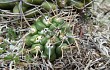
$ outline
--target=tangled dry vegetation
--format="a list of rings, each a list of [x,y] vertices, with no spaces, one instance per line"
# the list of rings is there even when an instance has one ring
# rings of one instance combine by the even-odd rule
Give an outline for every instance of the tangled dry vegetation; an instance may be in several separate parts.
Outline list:
[[[68,49],[67,50],[63,52],[63,56],[55,59],[52,63],[48,59],[46,60],[43,58],[39,56],[34,56],[30,57],[30,49],[28,49],[26,48],[24,40],[26,35],[29,33],[30,29],[29,29],[31,25],[32,25],[34,20],[38,18],[40,16],[45,14],[41,11],[42,9],[39,5],[34,8],[31,13],[28,13],[24,14],[22,11],[20,14],[16,13],[13,13],[7,10],[0,9],[0,11],[3,13],[0,13],[0,70],[44,70],[110,70],[110,1],[108,0],[91,0],[91,2],[85,5],[82,10],[77,10],[73,7],[71,6],[67,6],[63,8],[44,12],[48,15],[51,14],[55,16],[57,16],[64,19],[64,20],[72,25],[73,29],[73,34],[72,38],[74,38],[74,44],[69,45]],[[29,18],[25,17],[26,14],[28,14],[27,15],[32,13],[36,10],[40,12],[40,14],[33,16],[35,17]],[[90,4],[92,4],[92,6],[90,7],[86,7]],[[89,11],[86,10],[89,9]],[[51,0],[53,1],[55,0]]]

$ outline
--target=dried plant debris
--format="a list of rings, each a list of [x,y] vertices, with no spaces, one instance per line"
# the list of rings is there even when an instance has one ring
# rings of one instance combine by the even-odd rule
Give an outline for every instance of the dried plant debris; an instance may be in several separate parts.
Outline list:
[[[110,70],[110,7],[110,0],[21,0],[1,0],[0,3],[0,70]]]

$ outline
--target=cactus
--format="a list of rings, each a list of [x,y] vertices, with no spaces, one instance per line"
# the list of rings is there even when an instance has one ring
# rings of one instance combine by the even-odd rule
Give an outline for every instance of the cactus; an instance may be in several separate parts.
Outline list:
[[[65,43],[62,44],[56,48],[56,54],[58,57],[62,56],[63,50],[66,50],[68,47],[69,46]]]
[[[24,12],[28,9],[28,8],[24,6],[23,5],[21,9],[20,6],[20,4],[19,4],[15,5],[15,7],[13,9],[13,13],[20,13],[20,9]]]
[[[46,59],[49,59],[50,61],[54,61],[57,58],[61,57],[63,50],[66,50],[68,48],[68,45],[70,45],[74,43],[74,38],[70,37],[74,35],[72,34],[72,26],[70,25],[71,24],[63,20],[65,20],[59,17],[59,13],[58,16],[52,16],[55,15],[55,14],[60,12],[60,9],[59,8],[63,8],[64,7],[72,5],[74,9],[75,8],[75,9],[80,10],[83,9],[85,4],[88,4],[91,0],[56,0],[55,2],[54,0],[52,1],[52,0],[24,0],[22,2],[21,1],[14,2],[15,3],[11,2],[9,3],[9,5],[6,6],[4,5],[5,7],[10,6],[11,7],[10,5],[11,5],[10,3],[13,3],[12,5],[14,4],[14,6],[11,8],[10,10],[12,10],[13,7],[13,13],[20,13],[20,4],[22,4],[22,8],[21,7],[22,11],[23,11],[24,15],[26,17],[27,20],[28,18],[32,18],[36,16],[36,17],[39,16],[39,15],[36,14],[42,14],[42,16],[41,16],[40,17],[34,20],[34,22],[32,22],[33,24],[31,26],[29,31],[29,35],[26,36],[24,40],[24,42],[25,42],[27,49],[35,49],[33,51],[29,51],[34,54],[37,53],[38,51],[42,51],[44,56],[45,56]],[[17,37],[17,34],[16,34],[17,33],[12,30],[12,29],[8,29],[8,32],[9,34],[7,34],[7,35],[10,39],[16,40]],[[2,9],[3,8],[1,5],[3,5],[0,3],[0,8]],[[49,13],[45,13],[44,15],[42,12],[48,12],[49,11]],[[42,49],[39,49],[39,47],[41,48],[42,46],[43,50]],[[51,15],[50,15],[50,11],[51,11]],[[17,4],[16,6],[15,4]],[[47,14],[49,14],[48,16]],[[12,36],[13,38],[11,38]],[[15,39],[13,39],[14,37]],[[48,41],[50,42],[48,43]],[[6,9],[4,8],[4,9]],[[58,11],[56,12],[56,11]],[[8,0],[7,0],[8,1]],[[0,1],[1,2],[1,1]],[[85,1],[85,2],[84,2]],[[8,2],[7,2],[8,3]],[[19,3],[20,2],[20,3]],[[55,12],[54,12],[55,11]],[[45,15],[46,14],[46,15]],[[24,17],[23,17],[24,18]],[[13,34],[13,35],[12,35]],[[36,51],[37,50],[37,51]]]
[[[38,5],[42,4],[43,0],[23,0],[23,6],[28,7],[30,7],[29,3],[30,4]]]
[[[73,36],[72,33],[72,28],[71,30],[72,26],[67,22],[63,20],[65,19],[60,18],[58,14],[58,16],[51,16],[57,14],[53,11],[56,10],[59,8],[61,8],[65,7],[69,5],[71,5],[75,7],[75,9],[82,9],[84,6],[85,5],[83,1],[85,0],[78,1],[80,0],[56,0],[57,2],[55,3],[51,0],[45,0],[47,1],[41,0],[23,0],[22,3],[23,1],[22,6],[22,8],[24,15],[26,18],[27,20],[27,17],[31,18],[35,16],[33,15],[40,16],[35,14],[41,14],[43,15],[36,19],[31,23],[33,23],[30,28],[29,33],[30,34],[26,36],[24,40],[25,43],[27,48],[30,49],[34,49],[33,51],[29,51],[34,54],[38,52],[38,51],[42,51],[44,56],[46,57],[44,58],[51,60],[49,61],[53,61],[57,58],[61,57],[63,50],[65,50],[69,47],[67,46],[74,43],[74,38],[69,37],[69,36]],[[20,13],[20,10],[19,5],[22,4],[17,2],[16,1],[17,5],[15,5],[13,9],[13,13]],[[42,11],[45,12],[43,11],[49,12],[47,11],[52,11],[52,15],[47,15],[47,12],[46,15],[42,13]],[[16,32],[15,34],[12,30],[12,33],[9,34],[9,37],[13,32],[13,35],[16,39]],[[40,10],[35,10],[37,9],[42,9]],[[39,48],[41,48],[42,46],[43,50]],[[90,0],[87,1],[90,2]],[[59,13],[60,9],[58,11]],[[9,33],[11,31],[10,29]],[[32,5],[33,3],[33,7]],[[49,40],[49,44],[48,42]],[[56,5],[57,4],[59,5]]]
[[[44,47],[40,44],[33,44],[31,47],[31,52],[32,54],[36,54],[41,53],[39,52],[44,50]]]
[[[57,0],[58,6],[61,8],[66,6],[68,1],[69,0]]]
[[[14,0],[0,0],[0,9],[4,9],[8,10],[13,8],[15,4],[16,3],[12,1]]]
[[[61,57],[63,50],[66,50],[70,44],[74,43],[74,39],[73,38],[69,38],[66,36],[71,35],[71,30],[72,32],[71,28],[67,22],[66,22],[61,18],[55,17],[53,18],[49,16],[45,15],[46,16],[42,16],[36,20],[35,20],[34,24],[31,25],[32,29],[33,27],[33,32],[30,33],[31,35],[30,39],[26,39],[30,42],[31,48],[32,50],[33,46],[36,47],[36,45],[41,44],[39,45],[43,46],[43,54],[40,56],[51,61],[53,61],[57,58]],[[32,52],[39,52],[34,50],[33,50]],[[35,50],[39,50],[39,46],[38,48]],[[26,42],[29,44],[27,41]]]
[[[30,34],[26,36],[24,42],[25,40],[25,44],[28,46],[26,47],[29,47],[33,44],[30,39],[31,39],[31,35]]]
[[[41,5],[44,9],[48,11],[53,10],[55,10],[57,8],[55,4],[50,2],[43,2]]]

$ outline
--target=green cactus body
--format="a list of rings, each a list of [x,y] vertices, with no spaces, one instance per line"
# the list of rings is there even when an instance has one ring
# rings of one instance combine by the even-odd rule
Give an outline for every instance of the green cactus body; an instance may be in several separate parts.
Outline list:
[[[14,5],[15,7],[15,2],[11,2],[11,0],[0,0],[0,9],[3,9],[8,10],[13,9]]]
[[[92,1],[90,0],[77,0],[83,3],[85,2],[86,5],[88,3]]]
[[[50,46],[45,46],[45,51],[44,52],[49,56],[50,53],[51,56],[54,52],[55,54],[55,46],[52,46],[48,45]],[[49,52],[49,51],[50,51],[51,52]]]
[[[26,2],[32,4],[34,4],[38,5],[42,3],[44,1],[42,0],[23,0]]]
[[[56,17],[52,19],[52,23],[57,23],[58,27],[59,26],[64,23],[64,20],[61,18]]]
[[[52,22],[59,23],[63,24],[64,22],[64,20],[60,18],[56,17],[52,19]]]
[[[48,11],[53,10],[54,10],[58,7],[53,3],[49,2],[43,2],[41,5],[44,9]]]
[[[37,34],[33,36],[32,36],[30,40],[32,41],[30,42],[36,43],[40,43],[40,42],[43,37],[43,36]]]
[[[68,23],[64,23],[61,27],[60,25],[61,31],[63,33],[72,31],[71,30],[71,28],[69,24]]]
[[[82,9],[84,6],[84,4],[80,2],[73,2],[75,7],[78,9]]]
[[[46,17],[41,17],[41,19],[42,23],[43,23],[48,27],[52,24],[50,20],[50,17],[48,16],[44,16]]]
[[[41,53],[39,52],[44,50],[44,47],[40,44],[33,44],[31,48],[31,53],[35,54],[38,53],[36,54]]]
[[[54,52],[53,55],[50,56],[50,61],[53,62],[56,58],[56,54]]]
[[[50,40],[46,43],[44,52],[47,58],[51,61],[55,59],[56,59],[55,50],[55,45],[51,43],[50,44]]]
[[[57,0],[58,6],[61,8],[66,6],[68,0]]]
[[[71,0],[67,3],[69,3],[69,5],[73,5],[75,8],[79,9],[83,9],[84,5],[85,4],[79,1]]]
[[[43,45],[45,45],[49,39],[48,37],[43,37],[45,38],[42,38],[40,43]]]
[[[69,37],[67,36],[71,36],[71,30],[72,32],[70,24],[63,22],[65,21],[61,18],[55,17],[51,19],[52,18],[47,16],[43,16],[39,18],[35,21],[35,23],[30,27],[32,28],[31,33],[32,31],[31,35],[32,35],[30,39],[29,38],[30,43],[32,43],[31,45],[33,46],[30,48],[35,50],[30,51],[35,54],[36,53],[38,53],[39,49],[40,51],[42,46],[43,55],[42,53],[41,56],[42,57],[46,59],[49,59],[50,61],[54,61],[54,60],[62,55],[63,50],[66,50],[70,44],[74,43],[74,38]],[[49,23],[51,24],[48,24]]]
[[[13,13],[20,13],[20,10],[21,8],[19,4],[15,5],[15,7],[13,9]],[[22,6],[22,10],[24,13],[27,9],[27,7]]]
[[[59,37],[58,36],[54,36],[51,38],[51,42],[55,44],[56,45],[60,45],[61,41]]]
[[[53,31],[57,26],[57,23],[54,22],[50,25],[49,29]]]
[[[35,24],[33,24],[32,26],[31,24],[30,33],[33,35],[37,34],[38,31]]]
[[[68,38],[68,42],[71,44],[75,43],[75,42],[74,38]]]
[[[43,30],[39,31],[38,30],[38,34],[46,36],[48,36],[52,33],[51,32],[49,28],[44,28]]]
[[[72,33],[68,33],[65,35],[69,38],[67,39],[70,44],[73,44],[75,41],[73,37]]]
[[[50,57],[50,61],[53,62],[56,58],[56,54],[54,52]],[[49,59],[49,56],[44,52],[42,56],[44,59]]]
[[[42,4],[43,0],[23,0],[23,6],[27,7],[27,8],[31,7],[29,4],[39,5]]]
[[[63,44],[57,47],[56,50],[56,55],[59,57],[63,56],[62,55],[62,50],[66,50],[68,47],[69,46],[65,43],[63,43]]]
[[[62,40],[66,38],[66,36],[64,32],[63,32],[59,34],[59,38]]]
[[[33,44],[31,40],[32,34],[31,36],[30,34],[26,36],[24,42],[25,40],[25,44],[28,46],[26,47],[29,47]]]
[[[37,30],[41,31],[43,29],[47,27],[38,19],[37,21],[36,19],[34,23],[37,29]]]

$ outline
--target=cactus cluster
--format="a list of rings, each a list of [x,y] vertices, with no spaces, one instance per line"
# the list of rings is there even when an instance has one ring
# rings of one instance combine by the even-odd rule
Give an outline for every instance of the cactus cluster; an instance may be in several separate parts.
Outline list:
[[[34,24],[32,24],[29,32],[29,36],[28,34],[25,38],[25,44],[28,45],[26,46],[32,50],[32,51],[29,52],[33,53],[37,53],[37,54],[41,52],[43,52],[41,56],[45,58],[51,60],[49,61],[54,61],[55,59],[60,57],[62,55],[62,51],[70,47],[67,46],[70,45],[73,43],[74,43],[74,38],[70,38],[69,36],[72,36],[72,28],[69,23],[65,22],[62,18],[55,17],[51,17],[44,15],[46,16],[43,16],[35,20]]]
[[[40,10],[40,11],[45,12],[58,9],[58,8],[62,8],[67,6],[71,6],[70,5],[76,8],[77,9],[83,9],[85,4],[89,4],[88,3],[92,1],[90,0],[54,0],[56,1],[52,0],[27,0],[17,1],[11,0],[7,0],[3,1],[5,0],[0,0],[0,9],[3,9],[10,10],[10,12],[17,13],[22,13],[23,12],[26,18],[27,17],[34,17],[35,15],[36,13],[36,15],[41,14],[39,11]],[[40,9],[38,10],[36,10],[35,7],[38,9]]]
[[[34,17],[39,14],[40,16],[40,14],[44,15],[35,20],[33,24],[31,26],[29,33],[30,34],[25,37],[25,43],[27,47],[28,48],[32,50],[30,51],[33,55],[34,54],[42,53],[40,54],[43,58],[48,59],[51,61],[53,61],[57,58],[61,57],[62,55],[63,50],[64,50],[70,47],[67,46],[70,45],[74,43],[74,38],[71,38],[73,34],[72,33],[72,27],[69,23],[64,21],[64,19],[63,19],[58,16],[49,16],[42,14],[45,13],[58,9],[60,9],[66,6],[72,6],[76,9],[83,9],[85,4],[87,4],[92,0],[21,0],[15,0],[17,1],[11,0],[0,0],[0,9],[2,9],[11,10],[9,11],[15,13],[19,14],[18,13],[22,14],[23,13],[26,18],[29,17]],[[14,35],[15,33],[10,29],[9,28],[9,32],[11,31]],[[8,36],[11,36],[11,34],[10,32]],[[15,38],[16,38],[16,36],[12,36]],[[14,38],[9,38],[12,39]],[[1,10],[0,12],[1,14]]]

